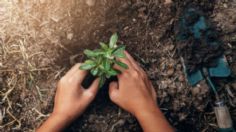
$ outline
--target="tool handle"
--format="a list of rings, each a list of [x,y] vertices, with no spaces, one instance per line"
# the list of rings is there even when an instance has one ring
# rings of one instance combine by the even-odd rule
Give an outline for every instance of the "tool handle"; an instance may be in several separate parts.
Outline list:
[[[214,111],[216,115],[218,125],[220,129],[225,129],[232,128],[233,126],[232,120],[228,109],[226,106],[216,106],[218,107],[214,107]]]

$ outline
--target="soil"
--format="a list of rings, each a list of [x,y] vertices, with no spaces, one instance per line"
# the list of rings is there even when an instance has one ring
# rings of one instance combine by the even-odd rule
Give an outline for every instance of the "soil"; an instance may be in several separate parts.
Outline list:
[[[165,0],[99,0],[94,3],[94,0],[70,0],[66,1],[60,0],[41,0],[37,1],[17,0],[10,1],[6,0],[0,1],[0,131],[5,132],[16,131],[23,132],[33,131],[48,117],[52,110],[57,81],[77,62],[81,62],[85,59],[82,51],[87,48],[93,49],[99,46],[98,42],[108,40],[112,33],[117,32],[120,38],[119,43],[127,46],[127,49],[131,54],[145,70],[153,84],[158,95],[158,104],[170,123],[179,131],[184,132],[196,132],[200,131],[205,132],[212,132],[217,130],[216,120],[213,110],[214,97],[204,82],[193,88],[189,86],[184,76],[183,69],[180,59],[180,55],[177,51],[176,34],[176,27],[181,13],[188,4],[196,5],[203,10],[204,14],[210,18],[220,33],[220,39],[223,41],[224,53],[232,70],[232,76],[227,79],[216,79],[220,96],[225,99],[230,111],[232,117],[235,122],[236,118],[236,83],[235,79],[236,67],[236,0],[213,1],[203,0]],[[78,131],[103,132],[112,131],[116,132],[143,131],[134,117],[117,106],[110,101],[107,92],[108,88],[103,88],[99,92],[95,100],[80,118],[68,127],[66,131]]]

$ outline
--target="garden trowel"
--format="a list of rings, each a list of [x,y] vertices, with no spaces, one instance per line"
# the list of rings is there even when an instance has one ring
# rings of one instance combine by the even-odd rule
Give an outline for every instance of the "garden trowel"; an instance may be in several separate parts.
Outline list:
[[[194,72],[189,72],[185,63],[183,62],[185,61],[183,57],[181,57],[181,61],[182,61],[184,67],[184,71],[189,84],[192,86],[198,85],[197,84],[201,81],[205,79],[209,87],[214,93],[216,97],[216,101],[214,109],[216,116],[219,129],[220,132],[236,132],[233,128],[232,120],[228,109],[224,102],[219,98],[216,87],[211,79],[213,77],[228,77],[231,75],[231,71],[224,55],[221,55],[215,59],[215,65],[212,67],[206,67],[204,66],[194,70]],[[221,43],[222,42],[216,39],[208,39],[211,34],[215,32],[210,31],[209,24],[202,12],[195,8],[192,7],[185,10],[182,17],[180,18],[179,25],[179,34],[176,39],[183,41],[187,41],[190,37],[197,40],[202,40],[203,38],[205,42],[210,45],[215,46],[220,45]]]

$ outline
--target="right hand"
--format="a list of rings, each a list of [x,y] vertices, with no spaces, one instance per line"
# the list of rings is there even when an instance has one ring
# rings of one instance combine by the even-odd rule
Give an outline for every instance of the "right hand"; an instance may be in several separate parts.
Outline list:
[[[157,96],[155,91],[151,82],[148,78],[145,72],[135,61],[127,52],[125,52],[126,56],[126,58],[119,58],[119,62],[120,61],[128,65],[129,68],[127,70],[123,69],[118,66],[115,66],[116,69],[122,71],[122,72],[118,77],[118,82],[112,82],[109,87],[109,95],[112,101],[119,106],[129,112],[135,116],[140,113],[145,112],[149,110],[153,110],[157,109],[156,100]]]

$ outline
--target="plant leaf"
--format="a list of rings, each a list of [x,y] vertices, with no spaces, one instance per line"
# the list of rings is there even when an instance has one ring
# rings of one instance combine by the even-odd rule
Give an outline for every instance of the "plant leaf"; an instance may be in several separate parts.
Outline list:
[[[111,67],[111,63],[109,59],[104,59],[103,62],[103,66],[105,70],[105,71],[109,71]]]
[[[104,51],[101,49],[96,49],[92,51],[94,52],[94,53],[98,55],[104,54]]]
[[[100,49],[92,50],[94,51],[86,49],[84,52],[84,54],[88,57],[96,57],[103,54],[105,53]]]
[[[110,39],[109,46],[109,48],[115,48],[118,38],[118,37],[117,33],[116,33],[112,35]]]
[[[125,47],[126,46],[122,45],[118,47],[112,52],[112,56],[113,55],[116,57],[121,58],[125,58],[126,57],[124,53],[125,49]]]
[[[114,61],[115,63],[116,64],[121,67],[125,69],[128,69],[128,65],[122,62],[114,60],[116,61]]]
[[[100,46],[103,48],[101,49],[108,50],[109,46],[108,48],[108,45],[102,42],[100,42]]]
[[[95,66],[93,66],[89,64],[82,64],[79,69],[82,70],[89,70],[93,68]]]
[[[87,64],[96,65],[96,62],[92,60],[87,60],[83,63]]]
[[[106,78],[108,78],[108,79],[112,76],[106,73]]]
[[[93,57],[97,56],[93,51],[86,49],[85,51],[84,49],[84,54],[89,57]]]
[[[94,76],[97,76],[99,71],[98,68],[95,68],[91,70],[91,74]]]
[[[102,62],[103,56],[98,56],[96,59],[97,64],[101,64]]]
[[[120,74],[120,71],[112,69],[111,68],[108,72],[108,75],[112,76],[116,76],[116,75]]]
[[[85,63],[80,66],[80,69],[83,70],[89,70],[95,67],[96,65],[96,63],[94,61],[90,60],[86,60]]]

